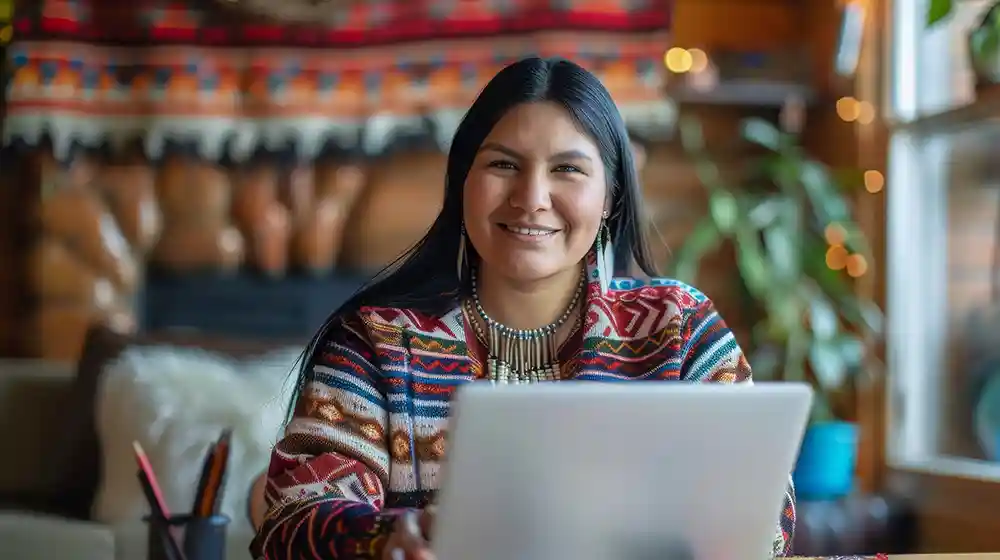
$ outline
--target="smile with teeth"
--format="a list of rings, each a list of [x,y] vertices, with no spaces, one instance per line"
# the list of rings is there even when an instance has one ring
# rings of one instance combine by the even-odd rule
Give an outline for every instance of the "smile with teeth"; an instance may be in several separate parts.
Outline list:
[[[535,237],[541,237],[554,234],[559,230],[530,228],[502,224],[502,227],[508,231],[515,234],[524,235]]]

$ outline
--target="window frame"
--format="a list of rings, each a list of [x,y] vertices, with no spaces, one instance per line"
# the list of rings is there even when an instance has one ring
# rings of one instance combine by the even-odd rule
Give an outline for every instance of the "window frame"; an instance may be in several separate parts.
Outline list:
[[[948,332],[948,236],[938,234],[948,229],[948,183],[946,159],[950,148],[946,137],[960,128],[951,117],[970,108],[961,107],[930,115],[922,111],[917,91],[927,91],[935,77],[940,82],[940,74],[921,76],[917,60],[928,60],[912,50],[928,47],[922,41],[923,5],[915,1],[888,2],[887,51],[888,98],[886,103],[888,132],[886,241],[887,247],[886,271],[888,400],[886,461],[890,468],[961,477],[968,476],[1000,482],[1000,463],[938,455],[936,442],[942,437],[943,408],[936,397],[947,380],[946,340]],[[940,48],[949,37],[939,33],[930,48]],[[910,42],[911,51],[902,47]]]
[[[937,420],[945,415],[944,408],[931,406],[936,383],[941,383],[947,370],[944,340],[948,319],[947,236],[933,233],[947,230],[948,179],[943,173],[929,174],[916,164],[930,155],[943,158],[945,149],[921,147],[919,143],[935,133],[941,137],[986,116],[1000,116],[1000,97],[931,114],[921,111],[916,94],[921,85],[917,60],[927,60],[912,49],[907,52],[900,46],[907,42],[916,45],[922,31],[923,3],[910,0],[867,0],[874,13],[872,35],[879,35],[877,62],[866,76],[857,77],[875,83],[885,118],[881,120],[884,138],[886,181],[883,238],[885,242],[884,293],[886,308],[886,375],[871,416],[882,425],[875,429],[883,471],[877,486],[907,498],[915,511],[919,531],[917,552],[984,552],[1000,549],[1000,507],[1000,463],[937,455],[933,445],[942,430]],[[938,183],[928,186],[927,177]]]

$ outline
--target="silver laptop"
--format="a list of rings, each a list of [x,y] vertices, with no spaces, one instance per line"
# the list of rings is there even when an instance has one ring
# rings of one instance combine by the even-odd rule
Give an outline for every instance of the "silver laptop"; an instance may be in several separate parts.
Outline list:
[[[811,406],[812,390],[805,384],[780,383],[749,385],[695,384],[661,382],[599,383],[564,383],[498,386],[475,383],[458,390],[433,544],[438,560],[681,560],[762,559],[770,556],[785,492]]]

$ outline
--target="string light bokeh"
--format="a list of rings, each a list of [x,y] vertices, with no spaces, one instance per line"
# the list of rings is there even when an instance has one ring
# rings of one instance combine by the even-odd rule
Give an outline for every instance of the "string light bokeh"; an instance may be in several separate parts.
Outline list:
[[[13,0],[0,0],[0,46],[3,46],[11,42],[13,35],[13,26],[10,24],[13,19]]]

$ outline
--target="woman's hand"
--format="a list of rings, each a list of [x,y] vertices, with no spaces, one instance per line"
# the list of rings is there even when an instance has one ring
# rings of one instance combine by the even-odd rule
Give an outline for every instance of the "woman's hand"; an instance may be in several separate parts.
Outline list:
[[[434,519],[434,509],[432,505],[425,509],[418,512],[410,510],[401,514],[394,524],[393,531],[384,548],[382,560],[434,560],[435,558],[430,548],[429,537],[433,529]]]

